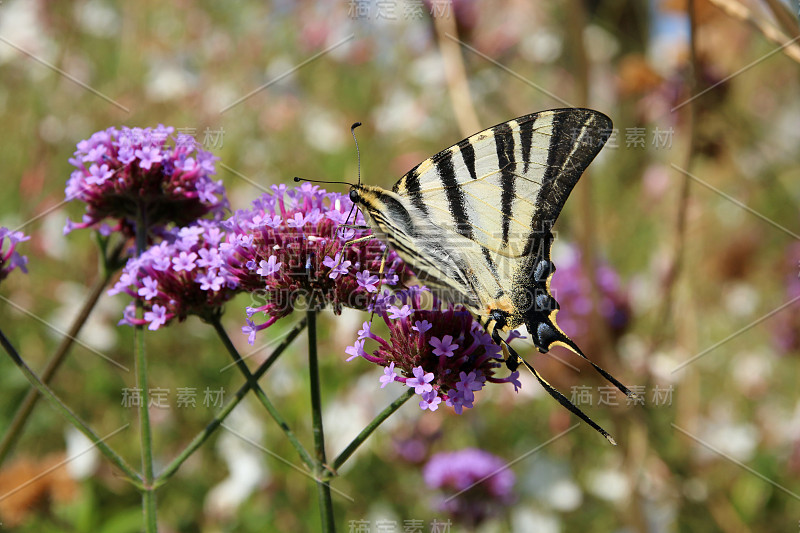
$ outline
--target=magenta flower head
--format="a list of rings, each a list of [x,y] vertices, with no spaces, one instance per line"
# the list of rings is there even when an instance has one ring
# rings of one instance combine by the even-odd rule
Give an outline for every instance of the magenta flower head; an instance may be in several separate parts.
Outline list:
[[[388,341],[372,331],[372,323],[365,322],[354,345],[347,348],[348,361],[360,357],[384,367],[384,376],[380,377],[381,388],[396,380],[412,388],[420,397],[419,405],[421,409],[435,411],[443,401],[460,415],[465,408],[472,408],[476,392],[482,389],[486,383],[512,383],[517,390],[520,385],[517,371],[504,378],[495,377],[495,370],[502,366],[497,360],[501,351],[468,310],[450,305],[446,307],[424,288],[412,287],[394,294],[384,293],[374,307],[389,329]],[[364,346],[367,340],[377,341],[378,347],[369,354]],[[431,297],[432,306],[423,305],[423,294]]]
[[[25,273],[27,273],[27,257],[20,255],[16,249],[16,245],[21,242],[29,240],[30,236],[26,236],[20,231],[14,232],[5,227],[0,227],[0,282],[9,275],[11,271],[18,267]],[[5,244],[8,240],[8,245]]]
[[[242,328],[253,344],[256,332],[268,327],[297,308],[308,307],[311,301],[317,309],[329,304],[338,314],[343,306],[366,310],[377,294],[379,284],[393,287],[408,276],[406,268],[394,252],[387,252],[382,277],[378,276],[386,247],[375,238],[345,246],[346,242],[370,235],[368,230],[341,227],[350,214],[348,224],[363,225],[364,221],[347,196],[336,193],[329,193],[308,182],[298,187],[290,189],[283,185],[272,186],[273,194],[265,194],[253,202],[252,209],[237,212],[222,225],[229,231],[220,249],[228,274],[239,283],[242,290],[250,292],[259,305],[247,307],[248,325]],[[265,322],[257,325],[251,318],[258,312],[267,317]]]
[[[73,157],[69,161],[76,169],[68,180],[65,191],[67,200],[75,198],[86,203],[86,211],[80,224],[68,220],[64,229],[65,235],[74,229],[97,228],[105,234],[113,230],[120,230],[132,235],[140,204],[144,207],[148,226],[155,227],[171,222],[179,226],[186,225],[209,213],[220,217],[227,206],[227,201],[221,181],[214,182],[210,176],[215,174],[215,157],[184,137],[172,141],[173,128],[160,125],[155,128],[112,128],[94,133],[88,140],[79,141]],[[105,218],[116,219],[116,225],[110,228],[102,223]]]
[[[423,468],[424,481],[431,488],[440,490],[442,494],[433,504],[436,509],[450,513],[460,521],[473,527],[479,524],[489,517],[497,515],[514,501],[513,487],[515,482],[515,476],[508,468],[508,464],[499,457],[480,449],[469,448],[454,452],[434,454]]]
[[[571,245],[567,245],[555,260],[558,267],[551,281],[551,291],[559,303],[558,322],[561,328],[579,344],[585,344],[589,341],[580,342],[592,328],[591,319],[592,309],[590,280],[582,267],[580,250]],[[595,274],[600,294],[600,314],[605,320],[610,331],[618,336],[625,331],[630,321],[631,310],[628,296],[621,283],[618,274],[608,265],[600,263]]]
[[[182,321],[191,313],[203,319],[209,319],[219,312],[222,305],[237,293],[238,282],[223,269],[218,247],[224,235],[216,222],[201,220],[192,225],[167,231],[161,242],[148,248],[137,258],[130,258],[115,286],[108,293],[113,295],[122,292],[144,303],[144,319],[134,318],[135,307],[133,301],[127,308],[120,324],[137,325],[148,325],[148,329],[155,330],[176,318]]]

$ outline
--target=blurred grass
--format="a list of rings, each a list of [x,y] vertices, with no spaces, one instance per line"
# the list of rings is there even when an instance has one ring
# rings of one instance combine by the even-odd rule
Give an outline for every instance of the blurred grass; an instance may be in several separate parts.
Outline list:
[[[798,493],[797,353],[777,354],[770,320],[760,324],[673,375],[674,366],[785,303],[784,273],[798,271],[785,255],[794,238],[697,183],[691,183],[683,276],[678,282],[671,323],[659,324],[660,290],[673,239],[681,174],[669,165],[684,165],[688,139],[683,110],[668,112],[687,98],[686,13],[657,4],[584,2],[588,13],[589,105],[614,118],[619,148],[606,148],[577,188],[591,186],[597,251],[623,276],[633,301],[634,322],[602,362],[626,383],[649,387],[675,385],[672,406],[586,406],[587,411],[614,434],[621,446],[612,448],[584,425],[514,466],[520,496],[510,515],[532,510],[553,517],[562,530],[655,531],[793,531],[798,521],[796,499],[671,428],[670,422],[725,451],[774,482]],[[52,63],[131,110],[128,114],[0,41],[0,121],[3,125],[0,162],[6,185],[0,199],[0,224],[14,228],[61,202],[74,143],[109,125],[147,126],[161,123],[197,131],[224,129],[223,144],[212,149],[226,165],[264,187],[299,177],[354,181],[357,161],[347,127],[358,119],[364,181],[387,187],[419,160],[461,139],[445,84],[430,17],[389,21],[348,17],[348,2],[198,3],[47,2],[18,0],[0,5],[0,36]],[[423,485],[420,465],[402,460],[394,448],[408,432],[431,434],[432,451],[478,445],[512,461],[570,426],[575,421],[527,381],[521,395],[486,390],[472,411],[456,417],[447,409],[422,414],[411,401],[361,450],[332,484],[356,500],[334,499],[340,531],[352,520],[386,518],[397,520],[446,518],[428,506],[433,496]],[[696,99],[698,147],[690,173],[780,224],[798,233],[798,66],[780,52]],[[311,481],[264,455],[269,478],[231,514],[216,515],[203,505],[210,489],[229,475],[213,438],[158,494],[164,531],[314,530],[318,523],[316,510],[306,511],[314,489]],[[468,9],[458,20],[460,38],[518,74],[570,102],[578,95],[568,9],[563,3],[496,5],[456,1]],[[170,389],[170,408],[155,416],[155,443],[160,464],[167,463],[214,414],[201,404],[205,387],[233,392],[243,380],[234,369],[219,373],[228,360],[211,329],[193,318],[148,337],[152,385]],[[64,328],[63,311],[77,306],[75,291],[97,276],[96,253],[88,233],[60,236],[65,216],[79,218],[82,206],[66,205],[24,227],[33,239],[20,248],[30,257],[30,275],[15,273],[1,285],[3,296]],[[88,480],[80,482],[73,500],[33,509],[18,531],[138,531],[138,497],[104,465]],[[133,378],[77,345],[53,386],[102,435],[137,419],[121,402],[121,388],[133,386]],[[357,361],[344,365],[344,352],[365,316],[324,317],[320,336],[325,403],[368,411],[372,402],[389,402],[400,390],[378,393],[376,369]],[[753,30],[699,0],[699,88],[709,87],[776,48]],[[563,104],[462,48],[475,109],[483,126]],[[304,442],[310,443],[304,340],[301,336],[264,380],[265,388]],[[132,369],[131,330],[116,327],[124,301],[108,298],[81,338]],[[0,323],[32,367],[40,369],[59,340],[51,331],[2,303]],[[37,408],[12,460],[64,450],[64,422],[44,403]],[[567,508],[536,491],[558,480],[537,474],[536,465],[568,464],[567,478],[580,489],[580,505]],[[5,426],[28,388],[8,359],[0,358],[0,428]],[[588,370],[575,374],[547,358],[539,366],[565,394],[576,384],[599,385]],[[356,38],[221,114],[221,109],[351,33]],[[256,403],[247,401],[263,422],[263,446],[297,464],[295,453]],[[593,474],[607,470],[622,472],[630,493],[612,501],[591,487]],[[262,191],[220,168],[234,208],[245,208]],[[581,224],[580,203],[572,199],[556,227],[559,240],[575,241]],[[246,353],[246,344],[237,336],[247,299],[243,295],[226,306],[225,326]],[[129,432],[110,441],[135,465],[139,440]],[[198,408],[175,408],[176,387],[197,387]],[[655,127],[674,130],[671,149],[653,148],[650,137]],[[645,127],[645,148],[625,147],[626,128]],[[621,65],[633,56],[644,58],[631,77]],[[654,349],[654,333],[663,329],[668,337]],[[373,385],[365,389],[358,380],[367,371]],[[288,318],[269,335],[290,328]]]

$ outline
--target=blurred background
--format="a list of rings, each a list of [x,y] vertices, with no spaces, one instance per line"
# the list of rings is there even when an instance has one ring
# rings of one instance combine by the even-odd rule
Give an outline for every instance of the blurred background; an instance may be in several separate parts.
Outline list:
[[[16,272],[1,285],[0,323],[30,365],[39,370],[53,351],[61,335],[20,309],[65,330],[98,274],[96,246],[85,230],[62,236],[65,218],[79,219],[83,206],[62,203],[76,142],[110,126],[174,126],[220,157],[218,169],[234,209],[245,208],[272,183],[289,183],[293,176],[327,180],[355,180],[358,164],[348,126],[358,120],[363,180],[387,188],[419,161],[478,130],[533,111],[568,106],[588,106],[612,117],[615,133],[575,190],[556,226],[554,291],[563,308],[559,321],[591,357],[641,394],[645,405],[631,405],[575,357],[557,350],[540,357],[529,342],[526,352],[550,381],[616,437],[616,448],[557,404],[527,375],[518,395],[507,386],[487,387],[461,417],[448,408],[422,413],[412,400],[383,425],[342,470],[332,485],[354,501],[333,495],[339,531],[427,531],[451,519],[451,530],[554,532],[796,531],[800,520],[800,407],[797,390],[800,351],[798,218],[800,125],[800,36],[795,3],[776,0],[695,0],[691,17],[685,0],[508,2],[458,0],[155,2],[4,0],[0,5],[0,171],[3,177],[0,223],[33,236],[18,249],[29,257],[29,275]],[[311,531],[320,527],[313,482],[262,449],[299,465],[295,451],[257,403],[247,398],[228,423],[263,449],[221,430],[158,493],[161,531]],[[2,527],[18,531],[128,532],[141,529],[140,497],[102,458],[89,453],[46,475],[47,470],[88,447],[55,410],[41,401],[0,475],[0,496],[29,485],[0,501]],[[157,467],[168,463],[215,414],[213,391],[231,395],[242,382],[210,327],[193,318],[148,335],[151,385],[167,390],[165,406],[152,408]],[[348,311],[338,317],[326,311],[320,325],[324,406],[330,457],[338,453],[380,409],[402,393],[401,386],[377,388],[380,369],[361,360],[343,362],[366,314]],[[76,345],[52,386],[102,436],[132,424],[107,441],[133,464],[138,464],[137,413],[122,400],[135,378]],[[477,524],[437,506],[442,494],[423,480],[423,466],[435,453],[480,447],[508,462],[516,480],[510,498]],[[261,381],[303,442],[311,443],[304,334]],[[80,337],[88,346],[132,368],[132,330],[116,326],[127,298],[103,296]],[[0,358],[0,428],[6,428],[29,385],[5,355]],[[240,330],[248,297],[241,296],[227,305],[224,323],[243,354],[252,352]],[[291,315],[260,336],[253,362],[259,362],[300,317]],[[196,389],[196,406],[180,401],[180,392]]]

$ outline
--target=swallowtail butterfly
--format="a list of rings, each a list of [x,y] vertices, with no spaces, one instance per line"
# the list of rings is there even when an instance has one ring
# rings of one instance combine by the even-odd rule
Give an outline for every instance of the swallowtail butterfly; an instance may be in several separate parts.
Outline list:
[[[373,234],[394,249],[417,272],[419,279],[448,300],[468,306],[503,349],[508,367],[514,371],[522,362],[552,397],[614,443],[610,435],[553,387],[499,335],[525,323],[537,349],[543,353],[560,344],[588,360],[579,347],[556,325],[558,306],[549,289],[555,267],[549,255],[553,238],[551,230],[579,177],[603,147],[611,132],[612,122],[606,115],[589,109],[566,108],[525,115],[476,133],[415,166],[389,190],[359,183],[351,186],[350,199],[360,208]],[[629,397],[636,396],[609,373],[590,361],[597,371]]]

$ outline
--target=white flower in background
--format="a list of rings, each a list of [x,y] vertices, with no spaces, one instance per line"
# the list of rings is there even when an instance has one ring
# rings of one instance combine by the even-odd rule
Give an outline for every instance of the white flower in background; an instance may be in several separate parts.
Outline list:
[[[266,453],[251,443],[262,444],[264,430],[263,417],[256,416],[248,402],[241,402],[226,419],[225,426],[231,430],[222,428],[215,448],[229,468],[229,476],[215,486],[208,492],[204,504],[205,513],[220,517],[230,517],[235,513],[241,503],[247,499],[254,491],[268,482],[271,476],[265,462]]]
[[[70,425],[65,431],[66,451],[66,468],[71,478],[75,480],[80,480],[89,478],[96,472],[99,465],[100,454],[96,446],[82,433]]]
[[[512,530],[517,533],[560,533],[562,530],[560,517],[558,515],[524,507],[517,507],[513,512],[511,518]]]
[[[604,500],[616,503],[622,503],[628,498],[631,488],[629,481],[625,474],[614,468],[605,468],[591,471],[587,477],[587,487],[588,491],[597,497]]]

